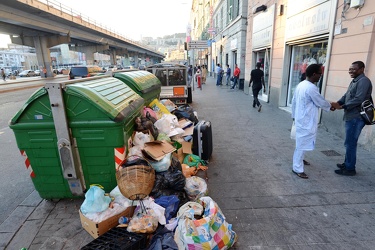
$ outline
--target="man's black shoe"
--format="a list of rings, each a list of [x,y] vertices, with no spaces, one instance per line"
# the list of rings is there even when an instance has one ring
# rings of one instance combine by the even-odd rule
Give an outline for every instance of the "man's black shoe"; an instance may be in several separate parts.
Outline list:
[[[356,171],[354,170],[338,169],[340,170],[335,170],[335,173],[341,175],[348,176],[352,176],[356,175]]]
[[[345,163],[339,164],[338,162],[337,167],[340,169],[345,169]]]

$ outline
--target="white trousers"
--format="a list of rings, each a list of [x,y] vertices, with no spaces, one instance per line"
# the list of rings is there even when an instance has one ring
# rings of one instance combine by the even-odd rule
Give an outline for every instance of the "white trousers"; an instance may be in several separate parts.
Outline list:
[[[304,150],[300,150],[296,148],[294,152],[293,159],[293,171],[297,173],[300,173],[304,172],[304,166],[303,161],[305,152]]]

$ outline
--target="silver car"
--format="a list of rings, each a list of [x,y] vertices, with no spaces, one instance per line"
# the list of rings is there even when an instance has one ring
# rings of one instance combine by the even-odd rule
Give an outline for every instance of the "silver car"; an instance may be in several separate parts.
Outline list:
[[[19,74],[20,77],[27,77],[36,76],[36,73],[32,70],[25,70],[20,73]]]

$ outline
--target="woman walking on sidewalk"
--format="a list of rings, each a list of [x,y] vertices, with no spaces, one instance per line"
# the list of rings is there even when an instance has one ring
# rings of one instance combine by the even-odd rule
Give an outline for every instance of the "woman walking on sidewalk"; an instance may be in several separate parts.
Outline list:
[[[197,87],[201,89],[202,91],[202,80],[201,71],[201,67],[199,66],[198,65],[197,70],[195,76],[197,83]]]

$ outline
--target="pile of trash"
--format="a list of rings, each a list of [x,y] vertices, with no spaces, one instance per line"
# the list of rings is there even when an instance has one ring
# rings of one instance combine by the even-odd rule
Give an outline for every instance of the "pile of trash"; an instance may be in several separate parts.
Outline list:
[[[192,141],[195,136],[194,127],[198,122],[197,114],[189,105],[177,106],[169,100],[160,101],[155,99],[148,107],[144,107],[141,116],[135,118],[135,130],[128,144],[128,153],[125,160],[117,169],[116,176],[118,186],[107,195],[101,187],[92,185],[86,194],[86,198],[81,207],[80,212],[93,223],[101,224],[110,219],[117,218],[119,226],[130,233],[147,235],[147,245],[141,248],[146,249],[229,249],[237,240],[237,236],[214,200],[208,196],[208,187],[205,179],[198,176],[199,171],[207,171],[208,160],[203,160],[192,152]],[[122,216],[124,211],[130,211],[129,208],[133,208],[127,217]],[[102,231],[93,242],[100,239]]]

